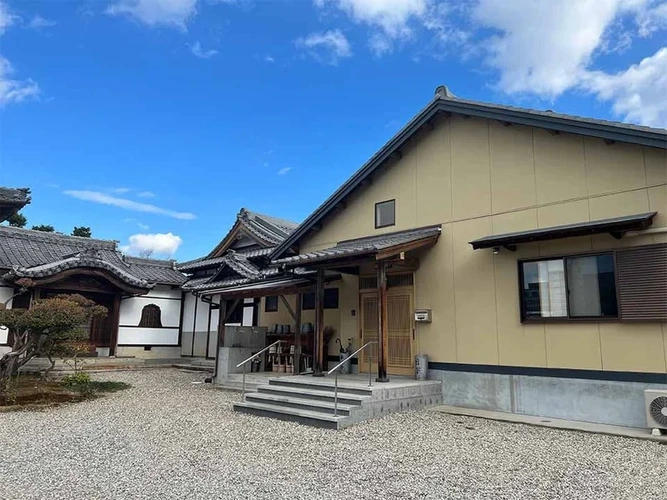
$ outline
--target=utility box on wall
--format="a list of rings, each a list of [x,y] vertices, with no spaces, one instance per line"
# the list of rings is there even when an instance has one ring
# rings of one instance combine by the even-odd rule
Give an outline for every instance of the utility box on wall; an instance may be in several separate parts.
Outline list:
[[[432,309],[415,309],[414,318],[415,322],[420,323],[428,323],[432,322]]]

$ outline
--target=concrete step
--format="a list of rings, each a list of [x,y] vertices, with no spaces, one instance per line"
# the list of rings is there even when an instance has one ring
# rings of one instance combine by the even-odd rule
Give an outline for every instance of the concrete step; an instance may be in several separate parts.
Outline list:
[[[336,390],[333,378],[294,377],[293,377],[287,378],[274,378],[269,380],[269,386],[293,387],[319,391],[328,391],[332,393]],[[347,394],[354,394],[362,396],[372,396],[372,388],[355,385],[351,385],[339,380],[338,389],[339,393],[343,392]]]
[[[191,371],[206,372],[213,372],[215,367],[209,366],[190,364],[173,364],[172,366],[179,369]]]
[[[269,385],[260,385],[258,388],[258,393],[270,394],[285,397],[290,397],[315,400],[316,401],[323,401],[333,403],[335,399],[333,391],[325,390],[318,390],[300,387],[293,387],[285,385],[279,385],[271,384]],[[371,397],[339,391],[338,396],[338,402],[344,404],[360,406],[363,402],[371,399]]]
[[[335,404],[330,402],[303,398],[288,397],[264,393],[246,394],[246,402],[254,402],[262,404],[270,405],[282,408],[295,408],[327,414],[334,415]],[[338,403],[337,408],[337,414],[343,416],[348,416],[352,410],[360,407],[356,405]]]
[[[247,401],[234,404],[234,410],[244,413],[290,421],[321,428],[336,429],[341,428],[344,424],[346,417],[342,416],[335,416],[313,411],[293,408],[277,407],[273,405]]]

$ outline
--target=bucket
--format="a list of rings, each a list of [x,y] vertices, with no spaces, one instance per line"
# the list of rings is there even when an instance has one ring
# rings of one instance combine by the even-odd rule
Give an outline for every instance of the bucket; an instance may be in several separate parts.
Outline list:
[[[347,374],[351,373],[351,366],[350,353],[346,352],[339,354],[339,361],[342,362],[348,360],[341,366],[340,370],[340,374]]]
[[[420,381],[427,380],[428,370],[428,357],[425,353],[421,355],[415,355],[415,378]]]

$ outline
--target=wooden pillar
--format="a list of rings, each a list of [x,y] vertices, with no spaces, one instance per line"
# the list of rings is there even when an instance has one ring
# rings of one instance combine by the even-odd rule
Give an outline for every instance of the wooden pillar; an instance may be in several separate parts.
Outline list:
[[[220,348],[224,346],[225,329],[225,325],[227,318],[227,302],[224,298],[220,298],[219,313],[219,319],[217,336],[216,361],[217,364],[217,353]]]
[[[324,353],[323,345],[324,337],[324,310],[323,306],[324,294],[324,270],[320,268],[317,272],[316,299],[316,323],[314,343],[314,359],[313,376],[325,376],[322,372],[324,357],[323,359]]]
[[[302,302],[302,295],[299,293],[296,294],[295,327],[295,343],[294,364],[294,368],[295,374],[299,374],[301,369],[300,367],[302,343],[301,328]]]
[[[109,356],[115,356],[117,347],[118,332],[119,326],[120,308],[121,294],[116,294],[114,298],[113,311],[111,312],[112,316],[111,324],[110,349]]]
[[[378,261],[377,277],[378,295],[378,373],[377,382],[388,382],[387,372],[388,360],[388,326],[387,303],[387,288],[386,265],[385,261]]]
[[[300,360],[301,338],[300,327],[301,329],[301,310],[302,306],[301,301],[301,294],[296,293],[297,304],[296,302],[296,310],[293,310],[287,299],[284,295],[280,295],[281,300],[288,311],[295,324],[294,339],[295,353],[294,351],[293,362],[295,367],[295,373],[299,373]]]

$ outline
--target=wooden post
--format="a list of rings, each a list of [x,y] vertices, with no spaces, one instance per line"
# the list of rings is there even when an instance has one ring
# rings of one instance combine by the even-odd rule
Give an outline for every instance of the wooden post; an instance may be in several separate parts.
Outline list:
[[[217,364],[217,353],[220,348],[224,346],[225,328],[225,324],[227,317],[227,301],[220,297],[219,314],[218,333],[217,337],[216,360]]]
[[[323,347],[324,333],[324,311],[323,307],[324,291],[324,269],[318,269],[317,274],[316,297],[316,323],[314,343],[314,359],[313,376],[325,376],[322,372],[324,351]]]
[[[299,292],[296,295],[296,308],[295,315],[296,313],[295,324],[295,341],[294,366],[294,370],[295,374],[299,374],[301,370],[300,366],[302,345],[301,328],[302,302],[302,296]]]
[[[110,356],[115,356],[117,347],[118,332],[119,326],[120,307],[121,295],[117,293],[114,298],[114,302],[113,306],[111,326],[112,329],[110,339]]]
[[[301,337],[300,328],[301,330],[301,294],[296,293],[296,297],[297,301],[296,306],[296,310],[293,310],[287,299],[284,295],[280,295],[281,300],[287,309],[295,324],[294,341],[295,350],[293,358],[293,362],[295,367],[295,373],[300,373],[300,366],[299,361],[300,361]]]
[[[377,382],[388,382],[387,372],[388,360],[388,326],[387,303],[387,288],[386,265],[385,261],[378,261],[377,277],[378,295],[378,373]]]

